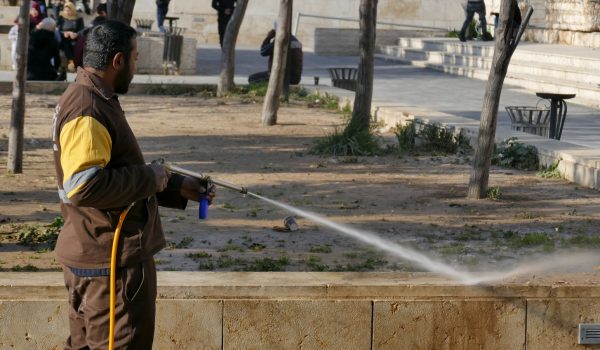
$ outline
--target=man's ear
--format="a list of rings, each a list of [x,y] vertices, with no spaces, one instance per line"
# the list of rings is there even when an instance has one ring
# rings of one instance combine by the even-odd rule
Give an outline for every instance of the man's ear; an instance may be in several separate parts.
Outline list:
[[[125,57],[123,52],[117,52],[113,58],[112,63],[113,68],[115,71],[119,71],[124,68],[125,64]]]

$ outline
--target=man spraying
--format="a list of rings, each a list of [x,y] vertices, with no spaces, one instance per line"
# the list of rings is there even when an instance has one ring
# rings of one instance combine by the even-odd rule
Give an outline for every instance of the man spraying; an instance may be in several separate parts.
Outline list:
[[[151,349],[155,325],[156,275],[153,255],[166,245],[158,213],[158,205],[184,209],[188,200],[198,201],[205,193],[211,202],[214,197],[213,188],[208,192],[201,182],[193,178],[169,173],[161,164],[146,165],[139,146],[121,108],[117,94],[126,94],[136,69],[137,51],[136,30],[118,21],[107,21],[90,30],[87,38],[82,68],[78,68],[76,82],[70,85],[60,99],[53,118],[53,145],[59,194],[64,224],[56,245],[57,258],[63,264],[64,280],[68,291],[70,332],[65,349],[106,349],[109,342],[109,279],[112,241],[120,214],[128,207],[131,207],[121,227],[117,255],[114,346],[118,349]]]

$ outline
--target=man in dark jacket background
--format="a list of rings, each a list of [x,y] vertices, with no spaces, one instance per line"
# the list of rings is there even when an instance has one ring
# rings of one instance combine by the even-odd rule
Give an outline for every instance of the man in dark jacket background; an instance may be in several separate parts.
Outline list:
[[[201,195],[207,193],[206,185],[193,178],[169,173],[163,166],[156,164],[146,165],[141,150],[121,108],[117,95],[126,93],[136,70],[137,52],[136,30],[119,21],[106,21],[90,30],[87,38],[82,68],[78,68],[76,81],[69,86],[57,104],[52,124],[53,146],[59,196],[64,223],[56,245],[57,260],[63,265],[64,280],[68,291],[70,335],[64,349],[107,349],[109,333],[109,279],[112,243],[119,216],[128,207],[132,205],[123,223],[118,245],[115,315],[115,349],[152,349],[155,322],[156,272],[153,256],[166,245],[157,206],[185,209],[188,200],[198,201]],[[208,200],[213,201],[214,191],[208,191]]]
[[[234,11],[237,0],[212,0],[212,6],[218,13],[218,27],[220,47],[224,46],[223,45],[223,41],[225,33],[228,23],[232,16]]]
[[[303,54],[301,42],[294,36],[290,34],[290,49],[288,53],[291,56],[288,62],[291,63],[285,68],[290,77],[290,84],[295,85],[300,83],[303,67]],[[273,62],[274,51],[276,31],[272,28],[268,33],[261,45],[260,52],[261,56],[268,57],[268,71],[260,72],[250,75],[248,79],[249,83],[256,83],[265,82],[269,80]]]

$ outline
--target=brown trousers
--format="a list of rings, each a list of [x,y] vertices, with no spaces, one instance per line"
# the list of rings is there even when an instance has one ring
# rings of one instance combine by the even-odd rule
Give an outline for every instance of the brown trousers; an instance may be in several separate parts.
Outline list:
[[[148,350],[152,349],[155,323],[156,279],[156,273],[154,260],[150,259],[132,267],[121,268],[117,271],[116,284],[115,333],[114,349],[123,349]],[[109,325],[109,311],[110,291],[109,276],[93,277],[79,277],[73,274],[68,267],[63,267],[64,279],[69,295],[69,312],[70,334],[64,350],[87,349],[93,350],[98,349],[104,350],[108,347]]]

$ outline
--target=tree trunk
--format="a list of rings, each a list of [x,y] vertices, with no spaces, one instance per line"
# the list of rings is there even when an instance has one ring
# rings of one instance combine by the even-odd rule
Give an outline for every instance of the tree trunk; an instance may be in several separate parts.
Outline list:
[[[117,20],[125,23],[130,25],[135,4],[135,0],[107,0],[107,15],[108,19],[113,20]]]
[[[514,37],[515,24],[513,20],[515,11],[519,11],[516,0],[502,0],[500,12],[500,23],[497,31],[495,48],[492,65],[486,86],[481,117],[478,139],[478,145],[475,151],[473,166],[470,177],[467,198],[472,199],[480,199],[485,197],[487,192],[492,155],[494,150],[498,108],[504,81],[511,58],[518,44],[520,37],[530,18],[533,10],[530,9],[522,24],[518,36]]]
[[[248,0],[238,0],[232,17],[227,26],[223,42],[223,46],[221,60],[221,66],[220,77],[217,89],[217,95],[222,96],[230,91],[234,86],[235,58],[235,48],[238,35],[245,13],[248,4]]]
[[[275,125],[277,122],[277,115],[284,77],[286,69],[286,65],[290,38],[290,28],[289,23],[292,19],[293,0],[281,0],[275,39],[274,55],[268,87],[264,102],[262,116],[262,123],[265,125]]]
[[[352,117],[350,122],[346,129],[346,133],[352,134],[364,132],[369,132],[370,126],[370,119],[373,88],[374,62],[374,55],[376,35],[376,25],[378,0],[361,0],[359,12],[360,20],[360,38],[359,42],[360,58],[357,80],[357,89],[355,95]]]
[[[12,173],[22,173],[23,169],[23,150],[24,128],[25,106],[26,76],[27,69],[28,47],[30,16],[29,14],[31,5],[30,0],[22,0],[20,8],[18,21],[19,25],[16,52],[16,60],[17,68],[16,77],[13,82],[11,119],[10,126],[7,165],[7,172]]]

